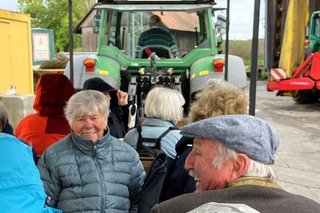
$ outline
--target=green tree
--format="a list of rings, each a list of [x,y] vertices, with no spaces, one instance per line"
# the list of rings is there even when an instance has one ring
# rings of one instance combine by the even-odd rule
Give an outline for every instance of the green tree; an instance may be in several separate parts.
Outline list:
[[[56,51],[68,51],[69,43],[69,35],[68,0],[18,0],[19,6],[19,11],[25,13],[30,14],[31,18],[32,28],[45,28],[53,30],[55,39],[55,47]],[[72,6],[73,26],[76,26],[95,4],[96,0],[72,0]],[[79,35],[74,35],[74,48],[80,47],[80,39]]]

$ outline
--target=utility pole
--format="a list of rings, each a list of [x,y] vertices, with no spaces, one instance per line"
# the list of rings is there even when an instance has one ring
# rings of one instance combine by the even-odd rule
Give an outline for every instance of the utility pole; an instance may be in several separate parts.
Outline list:
[[[254,9],[253,31],[252,42],[251,58],[252,58],[251,62],[250,77],[250,93],[249,110],[249,114],[254,116],[255,115],[256,95],[257,73],[257,63],[258,51],[258,47],[259,37],[258,39],[259,34],[260,6],[260,0],[255,0]]]
[[[68,4],[69,20],[69,53],[70,71],[70,80],[72,83],[73,85],[74,81],[74,71],[73,54],[73,32],[72,15],[72,0],[68,0]]]

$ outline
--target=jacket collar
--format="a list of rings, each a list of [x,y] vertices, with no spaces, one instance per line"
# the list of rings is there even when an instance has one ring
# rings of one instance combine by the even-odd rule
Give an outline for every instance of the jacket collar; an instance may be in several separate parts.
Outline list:
[[[281,186],[276,182],[266,178],[260,177],[242,177],[240,178],[229,184],[228,184],[227,188],[237,187],[245,185],[253,185],[266,187],[270,188],[274,188],[281,189]]]
[[[144,126],[148,126],[165,127],[173,127],[175,126],[173,122],[171,121],[163,120],[159,118],[151,117],[147,117],[149,118],[146,118],[144,122],[141,124]]]
[[[105,155],[107,151],[107,147],[111,144],[109,142],[111,139],[110,131],[107,132],[107,133],[96,142],[95,143],[91,140],[87,140],[79,136],[78,136],[73,132],[70,133],[71,140],[75,147],[83,153],[94,158],[99,158]]]

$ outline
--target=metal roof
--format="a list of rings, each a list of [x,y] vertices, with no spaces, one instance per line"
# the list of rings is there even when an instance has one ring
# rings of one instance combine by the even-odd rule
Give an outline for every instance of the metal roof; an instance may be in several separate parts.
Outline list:
[[[164,13],[164,16],[160,11],[156,12],[149,11],[153,14],[159,15],[161,18],[166,27],[173,30],[183,31],[194,32],[197,26],[199,30],[198,16],[194,13],[181,12],[174,12],[174,15],[172,12]],[[96,9],[92,8],[83,18],[76,26],[74,30],[75,33],[81,33],[82,27],[86,27],[93,26],[93,25],[92,21],[87,22],[87,18],[88,19],[95,14]],[[82,25],[86,23],[90,25]]]
[[[161,15],[161,12],[153,12],[153,14],[155,14],[159,16],[164,24],[170,29],[172,30],[187,31],[194,32],[196,26],[199,30],[199,23],[197,15],[195,13],[177,12],[173,13],[175,14],[170,13],[164,14],[166,15]]]

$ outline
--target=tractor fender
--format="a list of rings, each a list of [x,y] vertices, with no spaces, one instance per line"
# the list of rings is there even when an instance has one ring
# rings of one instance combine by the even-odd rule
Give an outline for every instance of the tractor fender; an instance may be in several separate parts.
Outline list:
[[[94,77],[98,77],[102,79],[108,83],[110,85],[115,88],[120,88],[120,64],[115,60],[109,57],[102,56],[98,56],[94,54],[80,54],[82,55],[78,55],[74,56],[74,85],[75,89],[82,89],[83,84],[86,80]],[[86,72],[83,62],[86,58],[91,58],[96,60],[96,63],[95,68],[93,72]],[[70,78],[70,64],[68,63],[64,72],[67,77]]]
[[[246,70],[243,59],[241,57],[233,55],[229,55],[228,60],[228,82],[239,88],[243,90],[247,87],[247,79]]]
[[[81,89],[83,85],[81,83],[83,82],[80,82],[81,74],[83,73],[84,67],[83,63],[84,59],[89,58],[87,57],[91,54],[89,53],[81,53],[83,54],[78,54],[73,56],[73,65],[74,63],[73,69],[74,67],[73,74],[73,84],[74,88],[78,90]],[[69,73],[71,72],[70,67],[70,61],[69,61],[64,71],[64,75],[65,75],[70,79],[71,74]]]
[[[196,92],[204,88],[205,84],[208,79],[225,79],[225,72],[215,72],[212,63],[213,59],[225,59],[224,55],[220,54],[215,56],[206,57],[198,60],[193,63],[190,68],[190,93],[191,95]],[[239,88],[243,90],[247,87],[247,81],[245,67],[244,63],[242,58],[234,55],[229,55],[228,60],[228,82]]]
[[[215,59],[221,58],[222,57],[213,56],[209,56],[200,59],[194,62],[190,67],[190,94],[191,96],[196,92],[204,88],[206,80],[214,78],[215,79],[224,79],[224,72],[215,72],[213,67],[212,62]]]

